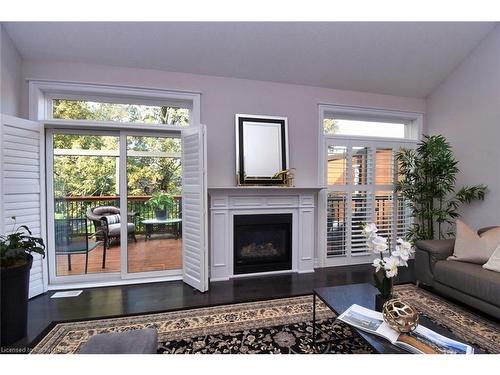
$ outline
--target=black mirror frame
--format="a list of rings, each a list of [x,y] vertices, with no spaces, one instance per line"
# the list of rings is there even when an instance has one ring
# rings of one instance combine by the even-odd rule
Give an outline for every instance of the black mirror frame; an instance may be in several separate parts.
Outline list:
[[[243,131],[243,126],[245,122],[254,122],[280,124],[281,130],[281,149],[282,157],[281,170],[286,170],[288,167],[288,147],[287,142],[288,138],[287,131],[287,118],[283,117],[273,117],[241,115],[236,115],[237,137],[237,181],[239,185],[285,185],[285,180],[283,174],[277,179],[260,177],[252,178],[245,178],[244,152]]]

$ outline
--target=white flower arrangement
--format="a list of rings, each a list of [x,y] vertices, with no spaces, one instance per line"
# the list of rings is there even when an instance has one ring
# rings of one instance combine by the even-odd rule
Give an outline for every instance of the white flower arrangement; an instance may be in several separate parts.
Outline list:
[[[378,229],[374,223],[370,223],[363,227],[363,235],[366,239],[367,245],[369,249],[380,256],[373,261],[373,265],[377,274],[382,269],[386,278],[394,278],[398,273],[398,267],[403,266],[407,267],[408,265],[407,261],[414,252],[412,244],[400,238],[398,239],[394,250],[392,250],[386,238],[377,235]]]

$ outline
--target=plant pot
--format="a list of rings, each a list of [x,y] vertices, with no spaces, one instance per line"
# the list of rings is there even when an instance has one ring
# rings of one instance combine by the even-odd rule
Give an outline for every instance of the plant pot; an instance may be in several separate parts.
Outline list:
[[[155,215],[158,220],[166,220],[167,218],[167,210],[165,209],[155,209]]]
[[[32,266],[33,259],[32,255],[28,255],[26,263],[18,266],[5,268],[0,268],[1,280],[1,337],[0,341],[2,346],[8,345],[12,344],[26,336],[27,332],[28,299],[30,270]]]

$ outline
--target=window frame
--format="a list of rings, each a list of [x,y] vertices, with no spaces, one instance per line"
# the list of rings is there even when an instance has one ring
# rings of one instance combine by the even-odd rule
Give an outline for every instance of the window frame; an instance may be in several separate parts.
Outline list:
[[[327,200],[329,190],[326,169],[326,165],[327,141],[336,140],[343,142],[355,142],[360,141],[399,144],[416,144],[422,139],[423,123],[423,114],[416,112],[389,110],[376,108],[348,106],[325,104],[318,104],[319,118],[317,130],[318,138],[318,156],[318,185],[323,187],[318,196],[318,258],[316,264],[320,267],[326,267],[334,265],[327,257]],[[331,114],[337,114],[341,117],[348,117],[353,120],[370,121],[402,122],[408,125],[405,128],[405,138],[396,138],[365,136],[353,135],[325,134],[323,122],[324,118],[331,118]],[[359,263],[366,263],[360,259]]]
[[[48,135],[55,131],[67,131],[73,133],[90,131],[94,134],[113,131],[119,134],[124,133],[132,135],[137,133],[146,136],[151,135],[180,137],[185,129],[201,126],[201,93],[195,92],[178,91],[121,86],[38,80],[28,80],[29,119],[40,123],[43,128],[40,136],[40,140],[43,150],[40,161],[43,168],[41,175],[41,210],[42,218],[46,218],[53,214],[47,204],[47,195],[45,166],[53,161],[46,159],[45,152]],[[76,97],[86,100],[102,98],[106,101],[113,97],[123,103],[123,99],[130,98],[135,105],[141,102],[152,104],[168,105],[176,102],[191,103],[190,124],[186,126],[140,123],[131,123],[112,121],[100,121],[52,119],[52,97],[62,95]],[[171,274],[158,274],[154,271],[147,274],[136,276],[130,275],[126,278],[116,278],[117,273],[106,273],[91,275],[83,279],[79,276],[72,276],[72,279],[67,279],[68,276],[60,276],[58,280],[51,279],[52,267],[49,263],[49,257],[45,257],[42,265],[43,287],[44,291],[62,289],[129,284],[133,278],[135,283],[176,280],[182,279],[182,275],[175,272]],[[50,242],[47,220],[42,220],[41,229],[46,243]]]
[[[29,81],[29,119],[53,125],[62,124],[75,126],[80,126],[84,124],[93,124],[97,127],[108,128],[134,128],[150,130],[160,129],[167,130],[179,130],[194,126],[199,126],[201,122],[201,93],[190,92],[117,86],[44,81]],[[190,111],[190,120],[188,126],[168,125],[136,122],[98,121],[63,119],[53,119],[52,114],[52,103],[53,99],[83,100],[108,103],[168,106],[186,106]]]
[[[319,125],[320,135],[329,138],[335,138],[347,140],[361,139],[364,140],[375,140],[407,142],[416,141],[420,140],[422,132],[423,120],[423,114],[419,113],[389,110],[361,107],[357,107],[330,105],[319,105],[320,117]],[[405,123],[405,137],[403,138],[366,136],[358,135],[332,134],[325,134],[323,123],[324,119],[331,118],[330,114],[337,115],[339,119],[380,122],[401,123]]]

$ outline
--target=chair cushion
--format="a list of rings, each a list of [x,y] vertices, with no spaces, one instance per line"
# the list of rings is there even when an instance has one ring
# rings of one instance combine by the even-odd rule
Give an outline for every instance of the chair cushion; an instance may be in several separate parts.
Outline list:
[[[150,328],[114,333],[105,333],[92,336],[87,343],[82,346],[78,353],[83,354],[157,354],[158,341],[156,329]]]
[[[108,235],[113,237],[117,237],[120,236],[120,230],[121,224],[119,223],[115,223],[117,224],[112,224],[108,225]],[[131,223],[128,223],[127,228],[128,226],[128,233],[135,233],[135,224]]]
[[[99,216],[102,216],[114,214],[118,214],[120,213],[120,209],[116,207],[112,206],[101,206],[97,207],[92,210],[92,214]]]
[[[480,265],[471,263],[451,261],[440,261],[435,264],[434,273],[435,280],[450,287],[500,307],[500,273],[484,269]]]
[[[113,224],[122,222],[121,221],[121,219],[120,214],[114,214],[112,215],[108,215],[104,216],[104,218],[107,222],[109,224]]]

